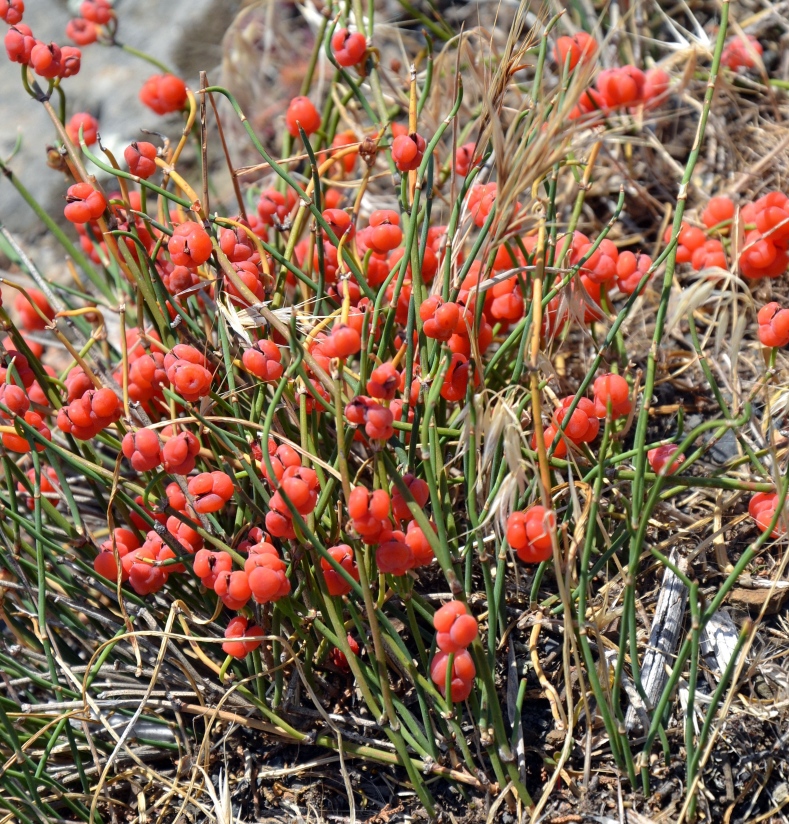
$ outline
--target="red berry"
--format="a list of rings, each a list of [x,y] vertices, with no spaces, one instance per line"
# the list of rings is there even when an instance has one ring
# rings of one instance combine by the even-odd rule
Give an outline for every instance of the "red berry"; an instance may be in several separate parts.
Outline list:
[[[139,95],[141,102],[161,116],[182,109],[187,102],[187,90],[184,81],[170,74],[151,76],[141,88]]]
[[[596,379],[593,386],[595,410],[598,418],[606,417],[608,404],[611,404],[611,413],[613,419],[629,415],[632,408],[632,403],[629,396],[629,387],[626,380],[622,376],[610,373],[601,376]]]
[[[173,263],[191,268],[195,268],[206,262],[210,257],[212,250],[211,238],[205,230],[199,223],[188,221],[176,227],[168,242],[168,250]]]
[[[232,480],[224,471],[213,471],[199,474],[188,481],[188,492],[195,497],[194,507],[197,512],[202,514],[220,511],[235,493]]]
[[[321,558],[320,563],[324,576],[329,594],[333,596],[341,596],[350,592],[352,587],[331,565],[326,558]],[[347,544],[342,544],[327,550],[333,559],[355,580],[359,581],[359,572],[354,559],[353,550]]]
[[[292,99],[288,107],[286,114],[286,126],[288,131],[292,137],[299,137],[299,125],[307,136],[311,135],[319,129],[321,124],[321,116],[311,101],[306,96],[299,96]]]
[[[81,53],[80,49],[70,46],[64,46],[61,50],[61,67],[59,75],[62,78],[67,78],[75,75],[79,73],[81,65]]]
[[[71,19],[66,26],[66,35],[75,43],[79,46],[86,46],[95,42],[98,37],[98,28],[96,24],[80,17]]]
[[[463,701],[470,695],[476,674],[476,670],[472,659],[468,651],[464,650],[454,655],[451,674],[450,691],[450,697],[453,702]],[[447,669],[449,661],[449,654],[444,652],[437,652],[431,664],[431,678],[441,694],[445,695],[446,687]]]
[[[152,175],[156,170],[155,159],[157,155],[157,149],[152,143],[140,141],[130,143],[124,151],[124,157],[129,167],[130,173],[136,175],[141,178],[146,179]]]
[[[392,157],[397,169],[402,172],[416,170],[421,163],[426,146],[426,141],[420,134],[412,134],[400,135],[394,138],[391,149]]]
[[[0,19],[4,20],[10,26],[14,26],[18,24],[22,21],[25,8],[24,0],[0,0]]]
[[[127,459],[131,462],[133,468],[139,472],[151,471],[161,463],[159,439],[154,431],[149,429],[141,429],[134,433],[128,432],[124,437],[122,443],[122,450]]]
[[[376,252],[384,254],[398,247],[402,240],[403,234],[399,224],[400,220],[398,212],[391,210],[376,210],[371,214],[369,222],[371,230],[368,236],[370,247]]]
[[[456,653],[470,645],[478,635],[478,625],[476,619],[469,614],[465,604],[459,601],[450,601],[436,611],[433,617],[433,623],[437,633],[436,641],[439,649],[447,653]]]
[[[763,54],[763,47],[756,38],[751,35],[745,35],[745,37],[735,37],[728,40],[724,47],[721,57],[721,65],[735,71],[741,68],[751,69],[757,66],[759,57]]]
[[[343,28],[336,31],[332,37],[331,42],[332,51],[337,62],[340,66],[347,67],[353,66],[361,62],[367,50],[366,40],[363,34],[359,32],[350,33],[347,29]]]
[[[592,61],[595,57],[598,49],[597,44],[593,37],[587,33],[582,31],[572,36],[563,36],[558,38],[554,54],[555,58],[562,70],[567,63],[569,71],[573,71],[580,61],[587,63]]]
[[[527,563],[538,563],[549,559],[552,554],[552,542],[551,537],[556,527],[555,514],[540,505],[535,505],[524,511],[514,512],[509,518],[507,524],[507,541],[516,552],[521,560]]]
[[[102,193],[93,188],[89,183],[78,183],[69,187],[66,196],[67,205],[64,210],[64,215],[72,223],[83,223],[100,218],[104,213],[107,207],[107,203]]]
[[[187,475],[194,469],[196,456],[200,453],[200,444],[197,438],[189,431],[183,430],[167,440],[161,450],[162,463],[165,470],[171,474]]]
[[[757,318],[759,326],[758,331],[759,339],[763,346],[774,347],[782,347],[789,344],[789,310],[783,308],[776,302],[772,302],[760,308]]]
[[[11,26],[5,36],[4,43],[10,61],[22,64],[29,64],[31,59],[32,51],[38,42],[32,34],[32,30],[26,25],[21,23]]]
[[[650,466],[655,473],[660,474],[673,474],[685,460],[685,456],[677,453],[678,448],[674,443],[660,446],[648,451],[647,455]]]

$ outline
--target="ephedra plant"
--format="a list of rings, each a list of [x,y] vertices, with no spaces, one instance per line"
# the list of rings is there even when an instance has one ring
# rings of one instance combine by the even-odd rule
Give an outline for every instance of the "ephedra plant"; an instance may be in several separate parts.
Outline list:
[[[676,281],[693,270],[715,285],[739,273],[753,283],[782,276],[789,262],[789,199],[777,190],[752,198],[688,201],[720,73],[746,72],[760,61],[760,42],[727,37],[728,3],[715,20],[693,132],[666,216],[634,243],[619,229],[626,210],[625,187],[596,224],[588,201],[613,152],[676,106],[681,89],[671,66],[616,62],[602,30],[562,35],[562,16],[526,25],[527,6],[518,9],[502,44],[477,29],[456,35],[427,18],[430,35],[410,68],[384,62],[378,21],[357,3],[325,3],[302,90],[282,112],[280,154],[266,150],[230,92],[204,76],[195,88],[164,69],[140,77],[140,99],[157,116],[182,116],[169,141],[142,132],[117,158],[103,146],[95,118],[70,111],[68,80],[98,47],[115,48],[119,17],[108,0],[86,0],[65,33],[77,46],[40,43],[25,23],[23,0],[0,0],[8,57],[21,65],[20,105],[43,105],[51,118],[64,184],[64,222],[34,201],[12,159],[1,170],[62,248],[72,280],[50,278],[5,228],[2,243],[16,266],[4,285],[2,368],[2,662],[0,803],[13,821],[113,821],[127,814],[130,777],[141,770],[159,819],[213,815],[212,740],[218,725],[240,725],[263,740],[336,750],[353,815],[356,801],[348,763],[359,760],[389,770],[432,818],[458,797],[479,798],[533,820],[589,779],[567,771],[579,744],[640,803],[650,793],[657,764],[682,765],[684,816],[695,816],[703,772],[739,658],[733,654],[708,702],[669,740],[679,681],[691,708],[700,687],[700,636],[742,573],[769,542],[781,545],[787,484],[774,443],[759,449],[744,432],[789,339],[788,310],[769,302],[758,313],[758,339],[769,349],[762,375],[735,405],[708,362],[693,310],[686,323],[716,410],[692,429],[679,417],[660,435],[651,426]],[[668,557],[656,514],[692,490],[746,490],[757,529],[705,600],[692,569]],[[687,590],[688,619],[658,694],[648,695],[641,678],[645,629],[640,586],[657,571],[670,570]],[[242,188],[222,131],[214,146],[206,126],[223,98],[259,157],[259,182]],[[743,457],[714,471],[704,462],[710,447],[732,429]],[[554,730],[553,747],[524,746],[527,714],[540,711]],[[238,201],[218,203],[210,180],[231,172]],[[630,706],[639,710],[639,727],[624,723]],[[546,663],[545,634],[560,652]]]

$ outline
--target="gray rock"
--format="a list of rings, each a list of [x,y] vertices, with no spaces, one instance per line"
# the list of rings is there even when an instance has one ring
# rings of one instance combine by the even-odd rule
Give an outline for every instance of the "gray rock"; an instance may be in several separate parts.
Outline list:
[[[149,0],[116,3],[120,23],[117,36],[119,41],[147,52],[169,66],[195,89],[200,70],[216,70],[222,60],[222,38],[241,5],[240,0],[170,0],[166,3]],[[62,82],[66,94],[68,116],[78,111],[88,111],[99,119],[102,143],[119,157],[128,142],[143,137],[140,128],[156,130],[175,138],[179,137],[181,120],[177,115],[162,118],[144,107],[138,98],[138,90],[147,77],[158,72],[155,67],[118,48],[93,44],[83,49],[82,68],[78,75]],[[46,148],[55,141],[55,130],[42,105],[27,96],[21,82],[21,67],[7,60],[3,52],[0,56],[0,109],[5,115],[0,123],[0,156],[7,158],[21,132],[22,147],[11,163],[12,170],[51,215],[60,215],[67,181],[62,174],[49,168],[45,161]],[[66,45],[65,26],[71,16],[69,4],[55,0],[28,0],[24,21],[39,39]],[[0,221],[29,241],[44,231],[36,218],[7,180],[0,178]]]

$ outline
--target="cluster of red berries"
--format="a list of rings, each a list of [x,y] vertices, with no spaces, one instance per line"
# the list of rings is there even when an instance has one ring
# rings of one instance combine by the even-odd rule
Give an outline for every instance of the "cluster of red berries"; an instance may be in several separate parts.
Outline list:
[[[778,493],[758,492],[749,500],[749,513],[761,531],[766,532],[772,521],[778,508]],[[787,532],[787,523],[786,519],[783,515],[778,521],[771,533],[771,537],[778,538]]]
[[[470,695],[476,675],[476,669],[472,658],[467,649],[474,641],[478,634],[478,624],[475,618],[468,613],[466,605],[462,602],[453,600],[444,605],[436,611],[433,617],[433,623],[436,630],[436,644],[439,650],[434,657],[431,666],[431,678],[443,696],[446,692],[447,672],[451,658],[452,668],[450,675],[450,697],[453,702],[463,701]]]
[[[113,30],[117,21],[114,9],[109,0],[86,0],[80,4],[80,16],[70,20],[66,27],[66,33],[69,38],[78,45],[83,46],[89,45],[97,40],[104,26]]]
[[[24,3],[19,0],[0,0],[0,15],[10,26],[5,36],[4,41],[9,60],[27,66],[40,77],[51,81],[57,78],[63,79],[76,75],[81,67],[81,50],[71,46],[60,47],[55,42],[45,43],[35,38],[30,27],[21,22]]]

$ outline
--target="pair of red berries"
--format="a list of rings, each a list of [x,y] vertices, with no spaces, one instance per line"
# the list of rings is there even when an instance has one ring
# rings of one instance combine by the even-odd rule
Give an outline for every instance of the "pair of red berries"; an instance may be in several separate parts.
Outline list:
[[[399,135],[393,139],[391,149],[392,158],[397,169],[401,172],[413,171],[418,169],[422,161],[426,147],[426,142],[424,138],[417,133]]]
[[[431,678],[443,696],[446,692],[447,672],[451,655],[452,657],[452,669],[450,675],[450,697],[453,702],[463,701],[470,695],[476,675],[476,669],[467,648],[471,645],[478,635],[478,625],[476,619],[468,613],[466,605],[458,601],[450,601],[437,610],[432,619],[437,632],[436,642],[440,651],[435,655],[431,664]]]
[[[345,417],[352,423],[359,426],[364,426],[366,435],[372,440],[385,441],[392,437],[394,433],[393,423],[394,419],[393,412],[388,408],[383,406],[373,399],[360,395],[351,400],[345,407]]]
[[[789,344],[789,309],[782,308],[778,302],[770,302],[760,309],[757,316],[758,324],[758,334],[760,342],[767,347],[782,347]]]
[[[157,114],[162,115],[178,111],[184,108],[188,97],[186,85],[182,79],[170,74],[153,75],[145,82],[140,90],[139,95],[141,102]]]
[[[553,541],[551,537],[555,534],[556,524],[555,514],[541,505],[535,505],[523,511],[516,511],[509,516],[507,523],[506,537],[509,544],[516,552],[519,558],[526,563],[538,563],[548,560],[552,554]]]
[[[359,32],[350,33],[346,27],[335,31],[331,39],[331,46],[334,57],[338,64],[343,67],[350,67],[361,63],[365,56],[367,51],[367,46],[365,36]]]
[[[64,210],[64,215],[71,223],[86,223],[100,218],[108,207],[104,195],[88,183],[77,183],[68,188],[66,198],[67,204]]]
[[[188,344],[177,344],[164,358],[164,366],[167,378],[171,384],[185,401],[194,402],[210,393],[212,375],[206,367],[206,360],[198,350]]]

